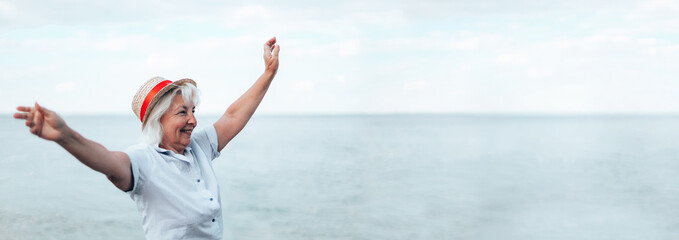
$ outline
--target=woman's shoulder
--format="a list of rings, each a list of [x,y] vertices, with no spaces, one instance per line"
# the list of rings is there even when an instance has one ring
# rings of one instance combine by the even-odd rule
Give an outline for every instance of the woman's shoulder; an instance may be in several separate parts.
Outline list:
[[[139,143],[137,144],[129,146],[126,150],[125,148],[124,152],[131,158],[151,158],[158,154],[157,152],[152,145],[147,144],[143,143]]]
[[[124,152],[128,155],[133,168],[143,169],[147,169],[155,165],[154,159],[160,159],[161,157],[159,153],[155,149],[152,145],[139,143],[128,147]]]
[[[139,143],[132,145],[125,149],[125,152],[129,152],[146,151],[153,150],[153,148],[151,145],[143,143]]]
[[[216,138],[216,131],[213,125],[207,127],[201,128],[195,131],[191,134],[191,137],[192,143],[197,142],[210,142],[211,135],[214,135]]]

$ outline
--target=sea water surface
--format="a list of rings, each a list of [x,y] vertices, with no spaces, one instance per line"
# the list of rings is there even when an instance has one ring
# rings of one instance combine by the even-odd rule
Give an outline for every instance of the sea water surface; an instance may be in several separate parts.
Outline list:
[[[679,116],[520,116],[498,115],[357,115],[335,116],[278,116],[256,115],[238,137],[234,139],[213,163],[220,183],[223,206],[225,239],[478,239],[482,240],[579,239],[613,240],[630,239],[679,239]],[[3,153],[0,158],[0,239],[143,239],[140,216],[129,196],[116,189],[104,176],[84,166],[56,144],[42,140],[30,134],[22,122],[0,114],[0,130]],[[138,141],[140,125],[133,116],[67,116],[66,122],[83,135],[113,150],[122,150]],[[199,117],[199,128],[209,126],[217,117]]]

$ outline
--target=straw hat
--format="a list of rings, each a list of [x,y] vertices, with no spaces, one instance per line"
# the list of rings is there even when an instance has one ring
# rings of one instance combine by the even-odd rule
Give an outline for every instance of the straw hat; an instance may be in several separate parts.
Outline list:
[[[179,86],[189,83],[197,86],[194,80],[188,79],[183,79],[173,82],[162,77],[153,77],[144,83],[139,89],[135,95],[132,102],[132,109],[136,116],[141,120],[143,125],[145,124],[145,120],[149,115],[154,106],[163,95],[169,91]]]

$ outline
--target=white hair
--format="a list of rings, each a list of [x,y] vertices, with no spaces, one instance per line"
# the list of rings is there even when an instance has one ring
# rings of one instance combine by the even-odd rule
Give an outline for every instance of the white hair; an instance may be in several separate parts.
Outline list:
[[[145,143],[151,145],[157,145],[162,141],[163,130],[160,121],[161,117],[165,114],[170,107],[174,96],[181,94],[184,101],[187,102],[193,102],[196,107],[199,105],[199,98],[200,92],[194,84],[186,83],[175,88],[169,91],[162,96],[151,110],[145,123],[142,127],[141,140]]]

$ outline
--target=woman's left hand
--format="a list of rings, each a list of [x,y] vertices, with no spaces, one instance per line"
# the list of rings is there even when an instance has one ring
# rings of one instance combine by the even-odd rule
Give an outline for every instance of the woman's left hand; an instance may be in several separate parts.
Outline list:
[[[276,41],[276,37],[273,37],[264,44],[264,51],[265,71],[268,72],[275,74],[277,71],[279,64],[278,58],[278,54],[280,49],[280,45],[275,45]]]
[[[34,107],[22,106],[16,107],[19,112],[12,115],[16,119],[21,119],[25,120],[25,125],[30,128],[30,132],[35,135],[46,140],[55,141],[61,141],[68,129],[63,119],[54,112],[41,106],[36,101]]]

